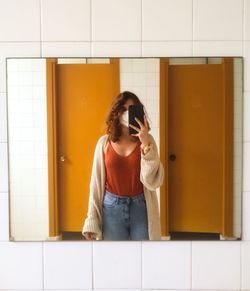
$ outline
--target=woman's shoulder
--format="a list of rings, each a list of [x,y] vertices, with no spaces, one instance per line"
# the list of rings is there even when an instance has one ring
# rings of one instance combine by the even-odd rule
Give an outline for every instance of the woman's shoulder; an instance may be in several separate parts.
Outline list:
[[[98,139],[96,145],[96,147],[102,147],[104,145],[108,138],[108,134],[103,134],[105,135],[101,135]]]
[[[106,141],[105,140],[108,138],[108,134],[104,134],[102,135],[98,138],[97,143],[101,143]]]

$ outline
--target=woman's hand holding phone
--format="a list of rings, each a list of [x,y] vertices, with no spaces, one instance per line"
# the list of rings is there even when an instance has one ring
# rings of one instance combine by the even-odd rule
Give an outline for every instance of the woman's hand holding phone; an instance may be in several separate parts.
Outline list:
[[[149,144],[149,133],[148,135],[149,129],[148,123],[145,113],[144,116],[144,125],[136,116],[135,119],[138,124],[139,124],[140,128],[137,127],[131,124],[129,124],[129,126],[136,130],[139,133],[135,134],[131,134],[131,135],[139,137],[139,138],[141,142],[141,146],[145,146]]]

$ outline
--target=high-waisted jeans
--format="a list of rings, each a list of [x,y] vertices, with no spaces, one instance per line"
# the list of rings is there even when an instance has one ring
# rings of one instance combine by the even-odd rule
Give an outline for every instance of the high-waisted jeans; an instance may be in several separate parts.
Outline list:
[[[148,231],[148,225],[147,210],[145,198],[143,192],[140,194],[132,197],[126,196],[120,196],[112,193],[108,191],[104,192],[104,197],[102,207],[102,224],[103,240],[149,240]]]

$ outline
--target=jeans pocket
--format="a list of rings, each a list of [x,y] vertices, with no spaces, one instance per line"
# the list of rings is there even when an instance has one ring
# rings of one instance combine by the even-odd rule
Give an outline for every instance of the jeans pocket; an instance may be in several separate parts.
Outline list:
[[[117,197],[113,197],[108,195],[105,195],[103,201],[103,205],[107,207],[112,207],[116,205],[117,203]]]

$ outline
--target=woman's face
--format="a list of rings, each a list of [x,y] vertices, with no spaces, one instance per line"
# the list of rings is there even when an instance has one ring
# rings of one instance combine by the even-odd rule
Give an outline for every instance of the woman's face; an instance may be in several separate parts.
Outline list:
[[[127,127],[129,126],[128,117],[128,109],[129,105],[134,105],[134,104],[133,100],[129,99],[124,105],[124,106],[126,109],[127,110],[119,113],[120,123],[125,126]]]
[[[124,108],[125,106],[128,111],[129,104],[130,105],[134,105],[134,101],[132,99],[128,99],[126,103],[124,104]]]

